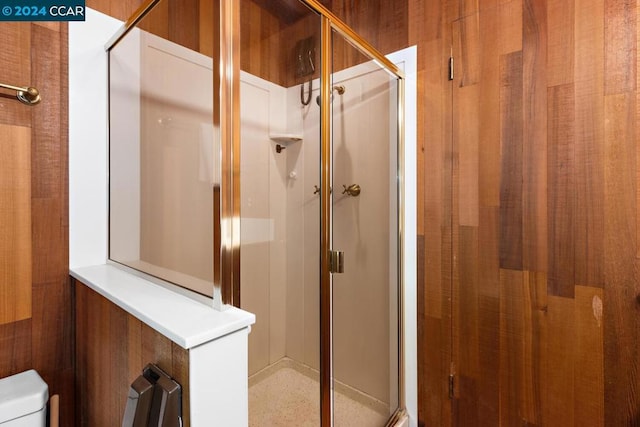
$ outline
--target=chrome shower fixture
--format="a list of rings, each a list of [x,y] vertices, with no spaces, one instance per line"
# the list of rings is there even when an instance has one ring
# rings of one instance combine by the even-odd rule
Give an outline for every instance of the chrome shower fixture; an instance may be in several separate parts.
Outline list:
[[[41,97],[39,92],[37,88],[31,87],[21,87],[0,83],[0,87],[3,88],[16,91],[16,98],[23,103],[27,105],[35,105],[41,101]]]

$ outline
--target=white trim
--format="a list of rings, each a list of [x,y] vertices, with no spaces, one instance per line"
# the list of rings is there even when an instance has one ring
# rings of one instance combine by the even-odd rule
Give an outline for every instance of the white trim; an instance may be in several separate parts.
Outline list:
[[[413,46],[386,56],[396,64],[402,63],[405,74],[405,102],[404,111],[405,119],[404,166],[404,191],[405,197],[404,216],[404,264],[403,268],[404,292],[403,298],[404,312],[404,371],[405,393],[405,408],[409,417],[409,426],[413,427],[417,426],[418,415],[417,410],[417,248],[416,243],[417,227],[416,223],[417,203],[416,153],[417,139],[417,47]]]

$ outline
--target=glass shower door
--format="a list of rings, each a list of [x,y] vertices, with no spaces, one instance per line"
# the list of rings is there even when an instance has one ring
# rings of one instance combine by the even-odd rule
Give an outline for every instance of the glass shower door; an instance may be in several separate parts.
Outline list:
[[[383,427],[398,407],[398,362],[399,358],[398,315],[398,86],[397,79],[349,43],[337,31],[332,32],[332,85],[331,89],[332,135],[332,249],[344,253],[343,272],[332,276],[333,366],[334,426]]]

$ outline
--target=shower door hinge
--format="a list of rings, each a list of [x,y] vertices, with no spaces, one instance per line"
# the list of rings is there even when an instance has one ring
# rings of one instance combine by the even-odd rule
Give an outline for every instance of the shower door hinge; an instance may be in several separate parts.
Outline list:
[[[449,398],[452,399],[455,397],[455,388],[454,390],[455,384],[455,379],[454,374],[450,374],[448,378],[448,388]]]
[[[449,81],[455,80],[454,79],[454,59],[452,55],[449,59]]]
[[[330,263],[329,269],[331,273],[344,273],[344,251],[335,251],[331,250],[329,259]]]

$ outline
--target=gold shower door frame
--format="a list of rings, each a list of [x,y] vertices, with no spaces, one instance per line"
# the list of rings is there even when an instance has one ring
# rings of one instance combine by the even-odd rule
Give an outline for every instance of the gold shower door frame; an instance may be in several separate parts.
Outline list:
[[[331,197],[333,156],[331,123],[332,107],[331,102],[320,102],[321,129],[320,142],[321,153],[320,166],[320,333],[320,414],[322,427],[333,426],[333,359],[332,278],[330,259],[332,249],[332,201]],[[391,62],[321,4],[314,0],[301,0],[321,15],[321,51],[320,100],[331,99],[332,83],[332,31],[335,31],[356,48],[398,79],[398,162],[397,166],[398,188],[398,265],[402,267],[404,202],[403,184],[404,156],[404,93],[405,87],[404,74]],[[387,424],[392,427],[405,413],[404,378],[404,363],[403,314],[402,299],[403,291],[402,268],[398,268],[399,300],[398,314],[399,351],[399,393],[398,408]]]
[[[220,73],[221,89],[220,111],[231,112],[232,117],[220,117],[222,154],[222,200],[227,202],[221,204],[220,217],[222,223],[234,224],[228,244],[221,244],[221,263],[215,267],[231,273],[221,274],[221,292],[223,304],[232,304],[240,308],[240,181],[239,177],[240,153],[240,42],[239,32],[240,12],[239,1],[223,0],[220,5],[221,13]],[[332,163],[331,128],[331,102],[320,102],[320,421],[322,427],[333,427],[333,370],[332,277],[330,262],[330,254],[332,250],[332,223],[333,219],[331,197]],[[404,170],[404,106],[405,76],[401,70],[319,2],[315,0],[299,0],[318,13],[321,19],[320,63],[320,100],[331,99],[332,49],[332,31],[336,31],[347,41],[398,79],[398,163],[397,167],[398,205],[398,266],[402,266],[404,234],[404,182],[402,174]],[[404,372],[403,293],[402,268],[398,267],[399,325],[398,373],[399,383],[398,409],[389,420],[390,427],[405,414]]]

